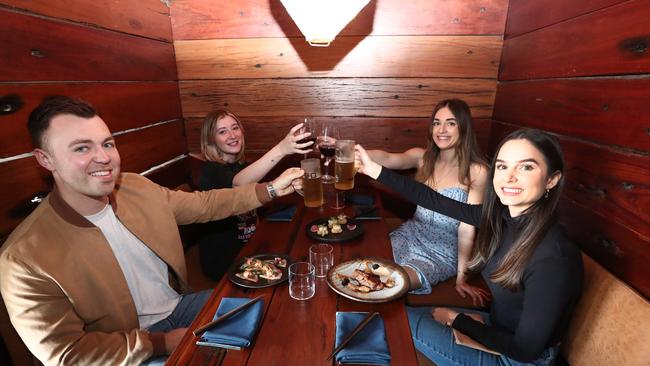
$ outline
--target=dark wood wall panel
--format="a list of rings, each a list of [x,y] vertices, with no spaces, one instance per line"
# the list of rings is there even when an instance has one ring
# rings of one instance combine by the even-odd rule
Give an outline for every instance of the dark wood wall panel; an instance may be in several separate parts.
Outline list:
[[[503,82],[498,84],[494,109],[494,119],[504,121],[515,121],[520,125],[548,130],[560,134],[587,139],[597,142],[650,152],[650,98],[648,94],[650,87],[650,76],[643,77],[621,77],[540,80],[525,82]]]
[[[0,9],[0,43],[4,49],[0,57],[0,69],[4,71],[0,76],[0,81],[38,81],[159,80],[176,80],[176,72],[173,45],[169,43],[116,32],[31,16]]]
[[[310,47],[302,38],[228,39],[188,41],[175,41],[175,47],[180,79],[259,78],[300,77],[469,77],[496,78],[502,45],[501,36],[399,36],[365,37],[340,37],[327,48]],[[228,52],[236,48],[237,52]]]
[[[521,0],[510,0],[506,22],[506,28],[505,32],[506,38],[508,38],[538,29],[565,20],[589,13],[628,0],[580,0],[564,1],[560,7],[557,0],[537,0],[533,1]]]
[[[307,79],[222,79],[180,82],[180,93],[184,116],[189,117],[201,117],[206,115],[210,110],[227,107],[237,114],[249,116],[337,116],[424,117],[429,116],[434,105],[441,99],[456,97],[464,99],[470,106],[474,117],[482,118],[491,116],[495,90],[495,80],[485,79],[399,78],[309,78]]]
[[[0,195],[0,239],[7,235],[35,206],[29,204],[29,200],[40,192],[47,192],[51,190],[50,174],[45,169],[40,167],[33,157],[29,157],[10,161],[0,164],[0,177],[9,177],[0,181],[0,192],[6,192]],[[129,133],[117,136],[116,143],[122,161],[121,171],[140,173],[150,168],[183,154],[187,151],[186,146],[183,122],[181,119],[176,121],[147,128]]]
[[[138,0],[137,3],[131,0],[115,0],[108,2],[103,2],[79,0],[65,1],[39,0],[1,0],[0,6],[4,5],[15,8],[51,17],[96,25],[105,28],[141,36],[169,41],[172,41],[171,24],[169,18],[169,8],[159,0]]]
[[[394,152],[400,152],[415,146],[426,147],[430,118],[378,118],[344,117],[340,118],[330,117],[318,117],[313,119],[318,123],[325,122],[333,123],[339,126],[343,137],[354,139],[368,149],[384,149]],[[293,125],[299,122],[297,118],[292,120],[282,117],[241,117],[246,134],[246,143],[247,159],[260,156],[277,144],[288,132]],[[185,121],[189,152],[200,156],[200,132],[203,118],[190,118]],[[479,143],[483,151],[486,151],[490,130],[490,119],[474,119],[473,126]]]
[[[157,122],[176,119],[182,116],[178,91],[178,82],[141,82],[109,83],[105,82],[40,84],[12,83],[0,84],[0,104],[14,110],[14,113],[0,114],[1,133],[0,138],[0,158],[21,154],[31,151],[32,147],[26,125],[29,114],[42,100],[47,95],[67,95],[83,99],[93,104],[105,121],[112,132],[116,132],[147,125]]]
[[[467,0],[463,1],[423,0],[396,1],[372,0],[350,24],[342,31],[341,35],[412,35],[435,34],[502,34],[504,29],[507,1],[501,0]],[[302,37],[301,33],[279,0],[207,1],[185,0],[174,0],[171,13],[175,40],[187,39],[238,38],[267,37]]]
[[[508,39],[503,48],[500,80],[513,80],[542,78],[646,73],[650,72],[650,52],[648,48],[650,41],[650,30],[647,23],[650,18],[650,0],[632,0],[597,11],[584,16],[576,17],[536,31]],[[557,1],[556,8],[565,3]]]
[[[650,298],[650,251],[650,242],[647,237],[642,237],[619,223],[612,220],[612,215],[600,215],[591,210],[589,205],[585,205],[572,201],[567,201],[560,206],[560,219],[572,239],[590,256],[600,263],[605,265],[608,270],[637,290],[647,298]]]

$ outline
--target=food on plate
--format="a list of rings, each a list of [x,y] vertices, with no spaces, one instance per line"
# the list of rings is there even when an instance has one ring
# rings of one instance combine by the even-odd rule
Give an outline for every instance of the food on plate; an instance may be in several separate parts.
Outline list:
[[[338,234],[343,233],[345,227],[350,231],[354,231],[357,227],[357,225],[351,224],[348,223],[348,217],[342,213],[338,215],[327,218],[327,224],[313,225],[310,228],[310,232],[311,232],[319,236],[324,237],[330,234]]]
[[[381,275],[373,273],[373,265],[377,265],[377,263],[373,263],[366,261],[364,270],[356,269],[349,276],[337,272],[336,277],[340,280],[342,285],[355,292],[367,293],[373,291],[379,291],[385,288],[391,288],[395,286],[395,281],[391,276],[391,272],[386,267],[379,265],[375,270],[382,268],[380,272],[385,274]],[[386,281],[382,281],[382,277],[387,277]]]
[[[248,257],[240,267],[240,271],[234,275],[245,280],[257,283],[260,277],[261,278],[269,280],[279,280],[282,276],[282,271],[278,267],[282,268],[286,267],[287,263],[286,259],[278,257],[272,258],[274,259],[261,260],[257,258]]]
[[[369,271],[374,274],[380,276],[390,276],[391,272],[388,268],[378,263],[374,263],[370,261],[365,261],[366,271]]]
[[[317,228],[316,235],[323,236],[325,236],[329,234],[328,228],[327,226],[323,224],[324,225],[318,225]]]
[[[340,233],[343,231],[342,226],[338,224],[333,224],[331,228],[331,233],[335,234]]]

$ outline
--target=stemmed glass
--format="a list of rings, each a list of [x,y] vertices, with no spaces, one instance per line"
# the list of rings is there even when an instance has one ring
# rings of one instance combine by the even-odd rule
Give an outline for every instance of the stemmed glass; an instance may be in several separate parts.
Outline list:
[[[321,154],[321,158],[324,159],[324,171],[321,177],[322,183],[333,183],[335,178],[329,172],[329,166],[335,154],[335,143],[338,138],[339,140],[339,131],[338,126],[332,125],[334,124],[324,122],[321,127],[320,133],[318,137],[318,148]]]

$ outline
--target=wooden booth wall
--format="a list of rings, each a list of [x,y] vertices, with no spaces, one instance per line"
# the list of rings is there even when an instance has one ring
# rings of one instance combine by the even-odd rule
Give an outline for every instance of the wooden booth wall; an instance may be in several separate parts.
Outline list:
[[[524,126],[544,129],[557,135],[565,151],[567,184],[561,210],[562,220],[573,239],[591,256],[643,294],[650,298],[650,173],[650,30],[650,0],[603,0],[585,1],[539,0],[535,1],[514,0],[510,2],[491,132],[491,148],[509,131]]]
[[[487,145],[508,0],[410,0],[372,0],[327,48],[310,47],[279,0],[214,1],[210,0],[177,0],[172,3],[171,12],[182,105],[190,153],[200,153],[199,134],[202,118],[212,110],[226,107],[242,118],[247,134],[247,158],[259,156],[272,147],[303,117],[312,116],[318,121],[332,121],[342,127],[343,136],[355,139],[367,147],[401,151],[414,146],[424,146],[431,109],[440,99],[456,97],[466,100],[471,107],[480,141]]]
[[[0,212],[0,243],[34,206],[28,202],[38,193],[49,191],[48,172],[38,166],[31,154],[32,147],[26,127],[27,118],[31,110],[47,95],[60,94],[82,98],[94,104],[116,137],[117,145],[122,158],[122,170],[140,173],[187,153],[187,149],[179,97],[169,9],[160,0],[74,1],[16,0],[0,0],[0,96]]]

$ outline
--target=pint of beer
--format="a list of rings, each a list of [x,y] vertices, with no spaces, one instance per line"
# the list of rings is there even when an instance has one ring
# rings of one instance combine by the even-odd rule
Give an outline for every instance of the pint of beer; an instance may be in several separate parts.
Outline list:
[[[304,203],[306,207],[321,207],[324,201],[323,196],[323,192],[320,169],[320,159],[314,158],[306,159],[301,161],[301,167],[305,172],[303,179]]]
[[[355,140],[336,140],[335,167],[335,188],[339,190],[352,190],[354,187],[354,176],[356,172],[354,164],[354,152]]]

